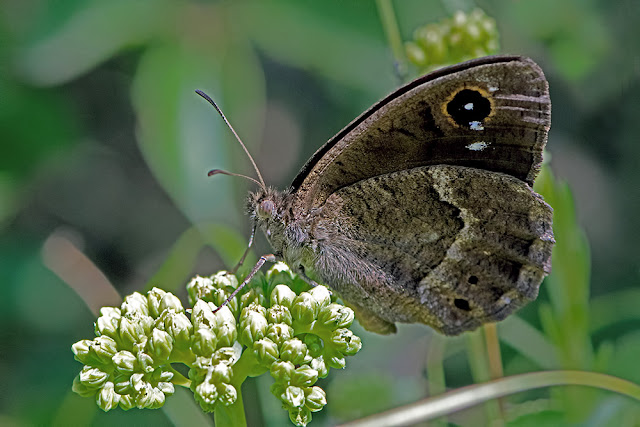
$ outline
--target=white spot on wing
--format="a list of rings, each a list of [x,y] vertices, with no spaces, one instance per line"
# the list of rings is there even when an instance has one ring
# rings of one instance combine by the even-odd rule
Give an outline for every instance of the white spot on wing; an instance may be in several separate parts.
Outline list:
[[[493,92],[492,93],[497,91],[498,89],[498,87],[493,86],[489,86],[488,88],[489,92]]]
[[[471,130],[475,130],[480,131],[485,129],[480,121],[471,121],[470,123],[469,121],[470,128]]]
[[[464,109],[469,111],[472,110],[473,110],[474,106],[475,105],[471,102],[468,103],[464,105]]]
[[[481,141],[477,141],[475,142],[470,144],[466,146],[466,148],[472,151],[482,151],[487,148],[490,144],[489,142]]]

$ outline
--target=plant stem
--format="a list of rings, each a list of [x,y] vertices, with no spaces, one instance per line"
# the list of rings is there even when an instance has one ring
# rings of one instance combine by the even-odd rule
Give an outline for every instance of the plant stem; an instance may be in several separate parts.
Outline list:
[[[401,36],[391,0],[377,0],[376,2],[382,25],[392,52],[397,75],[401,81],[405,81],[407,72],[405,52]]]
[[[491,380],[488,356],[483,335],[477,330],[466,335],[467,341],[467,346],[468,359],[473,379],[475,383],[482,383]],[[504,425],[501,411],[499,404],[495,401],[487,401],[484,406],[487,418],[487,425],[498,426]]]
[[[483,328],[487,353],[489,368],[489,375],[491,379],[495,379],[502,378],[504,374],[501,357],[500,346],[497,331],[497,325],[493,323],[483,325]],[[503,399],[499,398],[497,402],[501,417],[502,420],[506,419],[505,414],[505,403]]]
[[[399,408],[342,425],[351,427],[362,426],[373,427],[410,425],[436,418],[476,405],[488,400],[520,392],[546,387],[561,385],[576,385],[592,387],[615,392],[640,401],[640,386],[627,380],[603,374],[583,371],[543,371],[506,377],[483,384],[478,384],[453,390],[437,397],[430,398]]]
[[[225,406],[218,404],[214,412],[214,421],[216,426],[243,427],[247,427],[241,390],[240,389],[240,384],[236,386],[237,388],[237,398],[235,402],[229,406]]]
[[[429,396],[435,396],[440,395],[446,392],[445,372],[443,364],[445,348],[447,343],[446,338],[438,334],[433,334],[429,343],[426,363],[428,387],[428,392]],[[435,426],[446,426],[448,425],[446,417],[442,417],[431,424]]]

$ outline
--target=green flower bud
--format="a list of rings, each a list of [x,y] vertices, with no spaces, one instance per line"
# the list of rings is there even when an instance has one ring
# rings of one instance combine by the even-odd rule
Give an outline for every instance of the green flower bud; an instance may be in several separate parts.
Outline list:
[[[274,342],[280,346],[284,342],[292,338],[294,333],[293,327],[283,323],[278,323],[276,324],[270,324],[267,328],[266,337],[270,339]]]
[[[252,310],[251,306],[243,309],[243,311],[240,322],[240,331],[238,339],[241,344],[251,347],[254,342],[264,337],[267,329],[268,323],[266,319],[260,310]],[[266,312],[264,307],[261,308]]]
[[[217,350],[214,354],[212,358],[212,364],[225,363],[229,365],[234,365],[240,357],[242,352],[242,348],[239,343],[235,343],[233,347],[223,347]]]
[[[154,371],[154,361],[152,357],[148,354],[140,350],[137,354],[137,360],[140,367],[142,371],[146,373],[150,373]]]
[[[270,370],[270,375],[274,378],[276,382],[285,383],[289,382],[295,370],[294,364],[288,361],[276,361],[271,365]]]
[[[263,306],[258,304],[250,304],[242,309],[241,314],[238,321],[243,322],[248,316],[257,315],[255,314],[265,317],[267,313],[267,309]]]
[[[309,409],[311,412],[315,412],[319,411],[327,404],[326,395],[323,389],[317,386],[305,388],[305,407]]]
[[[335,355],[327,358],[325,358],[325,363],[330,367],[336,369],[342,369],[346,366],[346,362],[345,357]]]
[[[102,364],[104,363],[101,358],[96,355],[94,351],[92,351],[92,347],[95,343],[91,340],[85,339],[77,342],[72,345],[72,351],[76,360],[84,364],[93,366],[98,364]]]
[[[157,369],[155,370],[150,374],[151,382],[156,383],[168,382],[172,380],[174,373],[166,368],[163,367],[163,369]]]
[[[331,293],[328,288],[322,285],[319,285],[314,287],[308,291],[317,302],[319,307],[325,306],[331,303]]]
[[[100,336],[105,335],[114,338],[118,338],[118,329],[119,321],[120,317],[104,316],[99,316],[94,325],[94,329],[96,336]]]
[[[233,372],[231,367],[224,363],[219,363],[212,367],[211,372],[211,379],[214,383],[218,384],[225,383],[229,383],[231,380]]]
[[[267,311],[266,318],[269,323],[283,323],[292,326],[293,320],[291,313],[288,307],[280,304],[276,304],[271,306]]]
[[[237,314],[239,311],[238,307],[239,305],[237,296],[232,299],[227,303],[227,299],[231,293],[232,290],[228,291],[221,289],[214,288],[212,291],[212,296],[211,298],[214,305],[216,307],[224,306],[229,308],[232,313]]]
[[[146,381],[143,373],[138,372],[133,374],[132,374],[130,378],[131,387],[133,388],[134,393],[138,394],[139,393],[145,389],[148,384],[148,382]]]
[[[279,261],[272,266],[267,272],[265,276],[268,281],[272,281],[276,276],[283,275],[286,281],[293,279],[293,275],[289,267],[283,262]]]
[[[351,356],[355,355],[359,351],[361,347],[361,341],[359,337],[353,334],[351,330],[345,328],[335,329],[332,334],[330,340],[334,347],[344,355]]]
[[[138,292],[134,292],[133,294],[126,296],[121,306],[121,310],[122,316],[133,316],[136,314],[149,315],[149,310],[147,300],[145,296]]]
[[[131,409],[136,406],[135,399],[132,395],[120,395],[119,407],[120,406],[124,411]]]
[[[291,339],[284,341],[280,348],[280,358],[283,360],[292,362],[294,364],[301,364],[304,360],[307,354],[307,350],[306,346],[300,339],[296,338],[291,338]]]
[[[447,52],[448,49],[444,39],[447,30],[443,30],[435,24],[431,24],[417,30],[414,35],[416,42],[424,51],[425,61],[431,64],[440,63],[446,60]],[[417,62],[416,65],[420,65]]]
[[[301,292],[294,300],[292,304],[291,311],[294,319],[304,324],[309,324],[315,320],[317,316],[319,308],[318,302],[315,299],[309,292]]]
[[[174,340],[174,346],[180,349],[184,349],[188,347],[190,343],[193,326],[184,313],[174,313],[171,311],[165,311],[161,317],[164,330],[172,336]]]
[[[291,380],[291,384],[301,387],[309,387],[316,383],[318,376],[318,372],[314,369],[307,365],[302,365],[295,370],[292,375]]]
[[[188,294],[189,302],[193,307],[198,300],[211,298],[211,293],[214,287],[213,280],[209,278],[199,276],[195,276],[186,286]]]
[[[295,386],[288,386],[285,391],[280,397],[281,401],[287,406],[296,408],[303,406],[305,402],[305,398],[304,391],[302,388]]]
[[[277,305],[281,305],[285,306],[289,308],[291,307],[296,296],[295,292],[287,286],[283,284],[280,284],[275,287],[271,293],[270,300],[271,306]]]
[[[114,387],[117,394],[124,395],[128,395],[133,391],[130,380],[130,374],[122,373],[115,376],[114,381]]]
[[[107,382],[109,378],[109,374],[97,368],[88,366],[84,366],[79,375],[79,379],[82,384],[86,387],[90,389],[97,389],[104,386]]]
[[[319,356],[312,359],[309,365],[313,369],[318,372],[318,377],[320,378],[324,378],[328,375],[329,369],[329,368],[326,364],[323,356]]]
[[[412,63],[418,66],[424,66],[427,62],[427,60],[425,52],[417,43],[413,42],[406,42],[405,45],[405,49],[408,60]]]
[[[170,309],[177,313],[185,312],[181,302],[179,298],[174,295],[170,293],[166,293],[163,297],[160,303],[160,306],[159,310],[161,314],[165,310]]]
[[[221,271],[210,277],[212,281],[216,288],[220,289],[234,291],[238,286],[238,280],[236,276],[225,271]]]
[[[157,388],[159,390],[166,396],[171,395],[175,393],[175,388],[172,382],[159,382]]]
[[[145,336],[150,336],[156,324],[156,319],[150,316],[138,315],[135,319],[138,324],[142,327],[143,332]],[[140,340],[144,342],[144,339]]]
[[[168,360],[173,350],[173,338],[165,331],[155,328],[152,333],[151,337],[147,343],[147,350],[156,361],[161,362]]]
[[[213,312],[216,307],[211,303],[207,302],[203,300],[197,300],[192,310],[191,318],[194,328],[197,329],[206,328],[215,329],[217,325],[217,321],[216,317]]]
[[[120,318],[121,316],[121,312],[120,308],[116,307],[102,307],[99,312],[100,312],[100,317]]]
[[[142,325],[134,320],[133,320],[128,317],[122,317],[120,321],[119,330],[119,340],[123,348],[128,349],[133,349],[134,345],[146,339],[145,333]]]
[[[167,292],[159,288],[155,287],[147,293],[147,303],[149,311],[149,315],[156,319],[162,312],[164,310],[160,308],[160,303],[162,299],[167,293]]]
[[[262,288],[252,288],[247,292],[240,296],[240,307],[247,307],[251,305],[256,305],[262,307],[265,305],[265,297]]]
[[[348,328],[354,321],[354,311],[348,307],[336,303],[332,303],[322,308],[321,309],[318,315],[318,322],[333,329],[338,328]]]
[[[135,355],[129,351],[123,350],[115,354],[112,358],[113,363],[116,369],[120,372],[124,374],[131,374],[137,369],[138,365],[137,359]]]
[[[305,426],[311,422],[312,418],[311,412],[305,407],[300,407],[298,408],[293,408],[289,409],[289,415],[291,422],[298,426]]]
[[[194,396],[196,400],[200,405],[202,409],[206,412],[212,412],[215,408],[215,404],[217,400],[218,396],[218,392],[216,386],[209,382],[206,381],[197,385],[194,391]]]
[[[83,397],[90,397],[95,395],[99,389],[99,388],[90,387],[83,383],[80,378],[80,373],[73,379],[72,391],[79,395]]]
[[[229,323],[234,325],[234,327],[236,323],[236,319],[229,306],[222,306],[215,314],[218,326],[223,323]]]
[[[96,338],[91,342],[90,351],[91,354],[90,359],[94,359],[99,361],[102,363],[111,363],[111,359],[117,351],[117,345],[115,340],[107,336],[101,336]]]
[[[229,347],[233,345],[237,338],[237,331],[235,323],[235,319],[233,317],[233,321],[220,321],[215,331],[218,342],[218,346]],[[230,310],[226,307],[223,307],[217,314],[221,313],[225,309]]]
[[[216,349],[218,340],[215,334],[211,329],[205,328],[199,328],[194,334],[191,347],[193,352],[197,355],[204,356],[211,355]]]
[[[268,367],[275,361],[279,358],[279,352],[277,344],[268,338],[264,338],[254,342],[253,347],[256,357],[259,363],[264,366]]]
[[[96,402],[99,407],[106,412],[114,408],[119,404],[120,396],[115,392],[113,383],[107,382],[102,388],[96,397]]]
[[[223,383],[217,386],[219,395],[218,399],[221,404],[225,406],[228,406],[236,402],[237,396],[237,390],[232,385]]]
[[[137,407],[141,409],[155,409],[159,408],[163,406],[165,401],[165,397],[164,393],[160,390],[151,386],[149,383],[144,383],[144,390],[142,390],[136,395]]]

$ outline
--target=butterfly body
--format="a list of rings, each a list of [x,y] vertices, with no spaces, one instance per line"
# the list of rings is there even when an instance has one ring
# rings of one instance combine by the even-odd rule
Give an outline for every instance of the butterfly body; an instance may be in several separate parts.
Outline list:
[[[368,110],[327,143],[307,163],[286,192],[265,188],[252,195],[248,204],[251,217],[267,236],[277,257],[308,278],[330,286],[354,309],[365,328],[385,334],[395,330],[395,322],[423,323],[451,336],[488,322],[500,320],[537,296],[539,285],[549,271],[553,242],[551,208],[530,188],[540,165],[550,121],[550,104],[547,84],[540,69],[530,59],[518,57],[489,57],[444,69],[407,84]]]

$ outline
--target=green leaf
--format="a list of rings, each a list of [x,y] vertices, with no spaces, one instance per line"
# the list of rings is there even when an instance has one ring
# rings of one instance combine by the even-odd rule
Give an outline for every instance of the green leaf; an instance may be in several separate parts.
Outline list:
[[[168,24],[176,12],[175,7],[178,3],[167,0],[113,0],[109,1],[88,2],[79,8],[66,20],[53,29],[51,33],[23,50],[17,60],[17,64],[23,78],[33,84],[46,86],[65,83],[87,72],[124,49],[140,45],[148,41],[164,29],[169,28]]]

